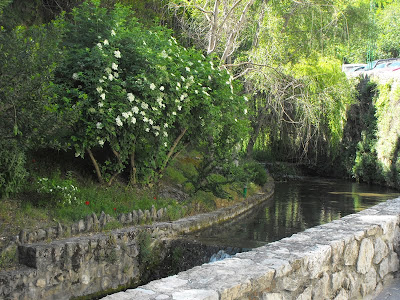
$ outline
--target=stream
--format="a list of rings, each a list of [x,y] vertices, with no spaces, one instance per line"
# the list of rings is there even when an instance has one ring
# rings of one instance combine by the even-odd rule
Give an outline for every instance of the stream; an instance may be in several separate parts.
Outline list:
[[[267,201],[258,207],[245,217],[217,226],[186,237],[202,244],[225,247],[241,248],[245,250],[261,246],[315,226],[333,221],[349,214],[355,213],[372,206],[380,202],[398,197],[400,194],[394,190],[384,187],[341,180],[322,178],[306,178],[300,181],[276,182],[273,199]]]

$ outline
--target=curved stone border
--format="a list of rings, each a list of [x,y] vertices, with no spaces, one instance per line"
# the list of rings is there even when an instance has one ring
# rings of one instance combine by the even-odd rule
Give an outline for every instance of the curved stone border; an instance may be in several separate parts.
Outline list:
[[[399,250],[400,197],[380,204],[356,214],[349,215],[333,222],[308,229],[303,232],[245,253],[241,253],[222,261],[206,264],[164,279],[158,280],[137,288],[105,297],[104,300],[132,300],[137,299],[146,300],[183,300],[262,299],[266,300],[345,299],[366,299],[381,290],[383,285],[393,277],[393,273],[399,269],[399,260],[396,252]]]
[[[152,209],[142,211],[141,209],[126,213],[121,213],[115,218],[110,215],[103,212],[98,216],[94,213],[68,226],[58,223],[57,226],[29,231],[25,230],[21,230],[16,241],[17,244],[30,244],[48,240],[52,240],[69,237],[74,235],[101,231],[108,223],[117,220],[124,226],[143,224],[147,222],[158,222],[168,220],[166,219],[168,208],[162,208],[157,211],[153,204]]]
[[[264,187],[266,192],[252,196],[240,203],[208,213],[193,216],[172,222],[162,222],[149,225],[133,226],[104,233],[100,233],[88,236],[79,236],[67,239],[43,243],[26,244],[18,246],[18,250],[20,263],[26,266],[21,269],[5,272],[0,272],[0,299],[68,299],[121,287],[140,280],[140,250],[141,236],[144,234],[152,239],[151,242],[157,242],[161,244],[163,238],[172,238],[181,234],[198,230],[232,218],[248,210],[269,198],[273,193],[273,181]]]

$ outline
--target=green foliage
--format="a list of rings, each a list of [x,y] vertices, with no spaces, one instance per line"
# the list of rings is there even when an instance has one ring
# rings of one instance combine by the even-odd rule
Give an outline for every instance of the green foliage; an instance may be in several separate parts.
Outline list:
[[[227,138],[230,143],[239,139],[240,128],[244,125],[243,119],[239,117],[244,105],[242,98],[235,95],[235,84],[228,73],[218,71],[211,60],[205,58],[200,52],[179,46],[169,32],[162,28],[154,28],[148,31],[144,30],[136,21],[128,7],[117,5],[111,10],[101,8],[98,1],[87,2],[73,11],[73,22],[68,25],[65,43],[67,50],[64,62],[59,66],[57,73],[60,102],[56,103],[60,112],[74,111],[79,112],[79,119],[74,125],[74,134],[71,138],[71,142],[78,156],[83,156],[85,152],[93,148],[102,153],[107,158],[100,163],[101,176],[107,181],[131,165],[131,179],[135,182],[137,177],[140,182],[149,183],[157,179],[159,173],[168,164],[172,154],[178,150],[182,142],[190,142],[194,144],[211,135],[221,138]],[[230,135],[225,131],[228,127],[232,129]]]
[[[380,183],[382,180],[382,170],[379,161],[378,161],[375,147],[376,139],[370,137],[363,133],[362,138],[358,145],[355,162],[353,169],[353,175],[357,180],[361,180],[370,183]]]
[[[4,197],[8,197],[12,195],[21,190],[27,174],[25,167],[25,162],[26,158],[24,153],[15,141],[0,140],[0,198]]]
[[[383,9],[378,12],[377,22],[379,33],[376,41],[377,53],[377,58],[384,58],[399,57],[400,53],[400,38],[398,33],[400,29],[400,2],[394,1],[392,4],[388,5]]]
[[[52,142],[62,126],[64,120],[53,112],[48,100],[53,96],[51,81],[59,51],[58,45],[63,33],[63,24],[60,19],[45,26],[34,26],[30,28],[20,27],[10,30],[0,27],[0,87],[0,136],[2,137],[1,146],[2,151],[11,151],[2,156],[0,164],[1,174],[1,194],[13,194],[20,189],[26,174],[24,170],[24,153],[29,149],[38,148],[45,145],[56,145]]]
[[[253,182],[258,185],[260,186],[264,186],[268,179],[267,172],[265,168],[262,164],[255,162],[246,162],[248,163],[244,164],[243,168],[248,175],[247,177],[249,182]]]

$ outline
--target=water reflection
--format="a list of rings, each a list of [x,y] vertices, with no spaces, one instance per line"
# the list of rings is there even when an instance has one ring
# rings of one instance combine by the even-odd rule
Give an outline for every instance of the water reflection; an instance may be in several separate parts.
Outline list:
[[[247,248],[253,248],[286,237],[310,227],[329,222],[349,214],[354,213],[386,200],[398,197],[399,194],[387,188],[331,179],[310,178],[303,181],[276,183],[274,196],[272,200],[256,209],[248,216],[239,220],[212,228],[197,234],[193,238],[203,243],[224,246]]]

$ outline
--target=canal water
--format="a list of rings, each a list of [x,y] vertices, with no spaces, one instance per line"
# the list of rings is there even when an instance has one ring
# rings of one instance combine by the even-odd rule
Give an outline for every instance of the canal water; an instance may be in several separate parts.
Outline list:
[[[384,187],[333,179],[319,178],[307,178],[300,181],[276,182],[273,199],[258,207],[246,216],[225,224],[210,228],[194,235],[190,235],[188,238],[203,244],[246,249],[255,248],[291,235],[311,227],[326,223],[350,214],[355,213],[372,206],[380,202],[400,196],[398,192]]]

